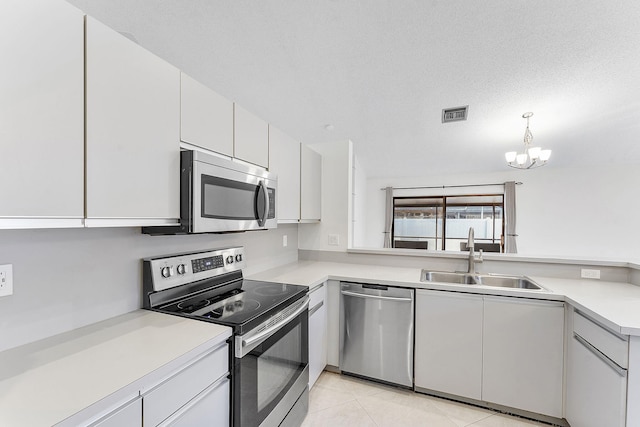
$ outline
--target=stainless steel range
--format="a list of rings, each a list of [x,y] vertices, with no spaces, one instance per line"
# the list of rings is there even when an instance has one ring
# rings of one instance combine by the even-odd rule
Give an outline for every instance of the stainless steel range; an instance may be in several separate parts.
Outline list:
[[[232,425],[236,427],[300,426],[308,410],[308,305],[307,288],[302,286],[264,282],[243,279],[242,270],[245,264],[243,247],[230,248],[145,259],[143,263],[143,302],[145,308],[153,310],[215,323],[232,327],[234,332],[231,345],[232,375],[231,399]]]

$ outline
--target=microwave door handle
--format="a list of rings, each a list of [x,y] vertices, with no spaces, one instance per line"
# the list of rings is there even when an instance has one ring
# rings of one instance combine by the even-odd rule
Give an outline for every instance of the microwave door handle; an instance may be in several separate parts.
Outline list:
[[[268,190],[266,185],[264,181],[260,181],[259,185],[260,187],[256,200],[256,204],[261,192],[265,202],[264,205],[264,210],[261,216],[258,211],[258,225],[262,227],[266,222],[269,210],[269,203]]]

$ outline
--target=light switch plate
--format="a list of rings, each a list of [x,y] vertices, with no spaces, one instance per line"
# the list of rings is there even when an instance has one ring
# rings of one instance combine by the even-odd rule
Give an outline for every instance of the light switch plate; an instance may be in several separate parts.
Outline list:
[[[287,235],[283,235],[282,243],[283,247],[287,247],[288,243],[288,240]]]
[[[12,295],[13,293],[13,279],[12,264],[7,264],[5,265],[0,265],[0,297]]]
[[[339,246],[339,234],[329,234],[328,237],[328,244],[331,245],[335,246]]]
[[[581,278],[598,279],[600,279],[600,270],[594,269],[581,269]]]

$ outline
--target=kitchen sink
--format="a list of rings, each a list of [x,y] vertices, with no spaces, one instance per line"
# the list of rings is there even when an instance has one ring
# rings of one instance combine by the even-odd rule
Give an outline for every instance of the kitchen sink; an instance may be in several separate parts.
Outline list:
[[[430,271],[422,270],[421,281],[426,282],[441,282],[459,284],[468,284],[472,285],[477,283],[474,275],[467,274],[463,273],[447,272],[442,272]]]
[[[459,284],[477,285],[506,288],[534,290],[542,290],[542,287],[526,276],[517,276],[486,274],[475,274],[451,272],[446,272],[422,270],[421,277],[421,282],[435,282]]]
[[[541,290],[543,288],[530,279],[524,276],[513,276],[491,275],[479,275],[475,277],[476,283],[480,285],[509,288]]]

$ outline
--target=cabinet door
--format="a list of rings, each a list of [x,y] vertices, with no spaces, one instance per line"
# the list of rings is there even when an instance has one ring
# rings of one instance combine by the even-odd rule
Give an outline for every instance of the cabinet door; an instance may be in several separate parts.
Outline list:
[[[160,427],[198,427],[202,426],[219,427],[228,427],[230,424],[230,383],[228,378],[224,377],[217,382],[209,387],[166,420],[159,424]]]
[[[87,225],[150,225],[168,223],[179,218],[179,173],[180,75],[179,70],[94,19],[87,17],[86,31],[86,203]]]
[[[325,283],[320,288],[315,290],[310,294],[311,300],[309,315],[309,388],[312,387],[324,369],[327,363],[327,308],[325,303],[326,297],[326,290],[327,284]]]
[[[269,139],[269,131],[267,122],[266,122],[240,106],[234,103],[234,157],[247,162],[260,166],[268,168],[269,164],[269,153],[268,149]]]
[[[567,374],[566,418],[572,426],[589,427],[598,427],[602,426],[621,427],[625,426],[626,395],[627,387],[627,372],[590,345],[573,336],[570,341]]]
[[[340,335],[340,281],[330,280],[326,282],[327,292],[326,302],[327,308],[327,365],[335,367],[339,367],[339,361],[340,351],[339,347]]]
[[[321,155],[302,143],[301,148],[301,221],[306,222],[315,222],[321,220],[322,161]]]
[[[229,156],[233,156],[233,103],[184,73],[181,73],[181,113],[180,117],[181,123],[180,133],[181,141]]]
[[[142,426],[142,398],[138,398],[133,401],[120,408],[94,424],[91,424],[91,427],[105,427]]]
[[[0,170],[0,228],[43,227],[81,227],[84,214],[84,20],[82,12],[65,2],[52,0],[3,0],[0,4],[0,41],[3,65],[0,70],[0,157],[3,161]]]
[[[300,217],[300,143],[296,141],[278,129],[271,126],[269,128],[269,170],[277,174],[278,178],[278,192],[277,201],[278,223],[297,223]]]
[[[516,298],[485,297],[484,306],[483,339],[483,375],[482,400],[550,416],[562,418],[564,307],[562,302],[532,300]]]
[[[210,353],[201,358],[163,382],[147,393],[143,394],[144,417],[143,422],[143,427],[154,427],[182,408],[199,395],[228,374],[229,368],[229,360],[228,345],[225,343]]]
[[[469,294],[437,291],[416,290],[415,352],[415,387],[433,390],[474,399],[481,400],[482,368],[482,334],[483,300],[482,296]]]

